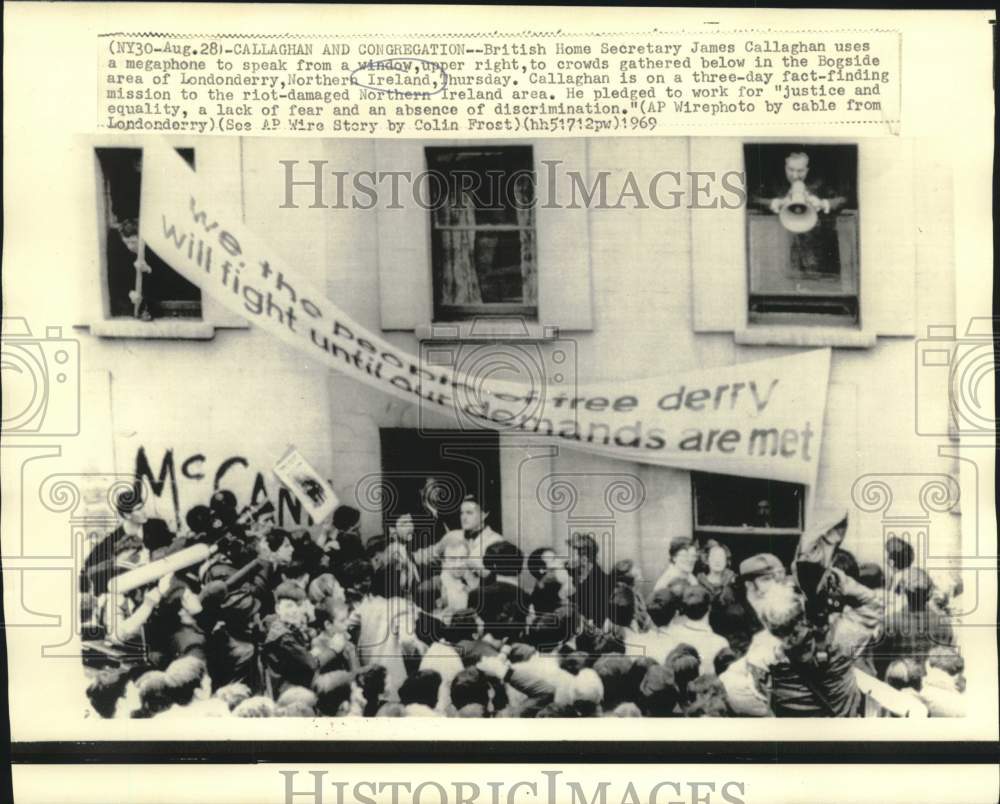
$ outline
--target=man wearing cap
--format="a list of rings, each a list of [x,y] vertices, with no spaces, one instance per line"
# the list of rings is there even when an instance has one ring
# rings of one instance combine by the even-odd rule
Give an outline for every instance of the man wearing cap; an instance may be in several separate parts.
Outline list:
[[[763,626],[758,615],[758,609],[761,599],[769,588],[774,585],[790,584],[784,565],[775,555],[768,553],[760,553],[743,560],[739,566],[739,586],[744,590],[745,598],[732,606],[730,610],[735,633],[726,635],[732,638],[735,634],[737,643],[748,644],[755,634],[761,632]]]
[[[600,628],[608,617],[611,590],[609,579],[598,562],[599,547],[592,533],[576,532],[567,541],[570,553],[568,567],[574,583],[575,589],[571,602],[584,618]]]
[[[752,610],[756,613],[764,595],[773,584],[782,584],[787,582],[787,574],[784,566],[775,555],[768,553],[760,553],[743,560],[739,566],[741,582],[745,585],[747,600]]]

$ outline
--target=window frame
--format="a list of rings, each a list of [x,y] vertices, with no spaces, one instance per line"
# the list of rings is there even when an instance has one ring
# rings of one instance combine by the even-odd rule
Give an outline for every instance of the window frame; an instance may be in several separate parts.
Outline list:
[[[749,283],[747,253],[746,208],[691,208],[692,329],[697,333],[731,333],[735,344],[808,347],[873,348],[879,337],[916,336],[916,298],[917,262],[914,193],[918,187],[918,166],[914,158],[914,139],[828,138],[801,137],[795,143],[805,146],[852,144],[858,147],[857,201],[859,213],[858,264],[866,266],[858,276],[858,324],[839,325],[832,322],[808,323],[803,321],[751,322],[749,315]],[[749,143],[788,144],[789,137],[689,138],[689,164],[693,170],[724,173],[744,164],[743,145]]]
[[[537,323],[539,319],[537,276],[538,269],[537,248],[538,227],[536,211],[537,195],[531,209],[531,226],[522,226],[518,224],[474,224],[470,226],[436,224],[434,208],[428,210],[432,291],[433,295],[433,323],[447,324],[480,318],[520,317],[527,323]],[[436,263],[439,249],[437,233],[442,231],[499,232],[520,232],[530,230],[536,240],[535,304],[526,304],[522,302],[483,302],[479,304],[444,304],[441,300],[441,277],[442,267]],[[426,168],[430,171],[441,171],[439,167],[431,164],[431,151],[464,152],[518,150],[527,151],[530,162],[530,172],[537,188],[537,173],[535,167],[535,149],[533,145],[480,143],[474,146],[425,145],[423,149]],[[513,173],[521,172],[523,168],[515,167]]]
[[[481,149],[493,145],[531,145],[536,177],[536,199],[552,199],[555,205],[536,204],[535,217],[537,260],[537,321],[528,321],[517,315],[480,316],[464,320],[440,321],[435,318],[430,229],[427,208],[406,202],[403,209],[380,206],[375,210],[378,253],[380,328],[386,332],[412,332],[419,340],[549,341],[567,332],[588,332],[594,329],[593,286],[590,247],[590,221],[588,209],[569,206],[567,170],[588,171],[589,151],[586,139],[516,139],[504,140],[375,140],[375,173],[419,172],[427,167],[423,149],[430,147]]]
[[[853,208],[847,208],[837,215],[853,218],[854,238],[853,258],[848,266],[848,273],[840,285],[849,284],[854,291],[821,294],[799,293],[756,292],[754,285],[755,264],[753,260],[751,232],[754,218],[773,220],[775,216],[753,209],[747,204],[745,218],[746,234],[745,239],[747,286],[747,326],[774,325],[805,326],[826,326],[860,329],[861,286],[860,277],[860,202]],[[748,149],[755,146],[818,147],[849,147],[854,149],[855,174],[853,180],[855,197],[859,195],[859,146],[854,142],[831,143],[802,143],[798,141],[760,141],[746,140],[742,143],[743,155],[743,172],[747,175]],[[831,303],[843,299],[848,307],[853,301],[853,313],[826,315],[808,307],[818,308],[825,300]],[[761,304],[786,304],[793,308],[797,301],[804,309],[784,311],[754,311],[754,297],[761,298]]]
[[[799,523],[798,527],[764,527],[752,525],[743,526],[727,525],[715,525],[699,522],[699,480],[703,477],[718,475],[719,473],[691,471],[691,477],[692,529],[694,533],[705,534],[718,533],[727,535],[800,536],[804,533],[809,490],[807,486],[800,484],[782,484],[793,486],[800,486],[797,516]]]
[[[77,327],[85,328],[98,337],[114,338],[207,340],[213,338],[218,328],[249,329],[249,323],[241,317],[233,314],[201,292],[201,314],[199,318],[190,317],[162,318],[149,321],[111,315],[111,309],[107,251],[108,210],[104,176],[97,153],[98,149],[124,149],[143,150],[149,140],[149,136],[126,134],[82,138],[80,160],[90,158],[92,172],[82,171],[87,176],[92,188],[86,195],[93,199],[96,236],[89,234],[87,244],[92,256],[90,269],[83,272],[84,291],[81,295],[84,307],[78,314]],[[170,147],[193,150],[198,171],[209,176],[221,195],[238,198],[242,213],[242,139],[179,137],[166,137]]]

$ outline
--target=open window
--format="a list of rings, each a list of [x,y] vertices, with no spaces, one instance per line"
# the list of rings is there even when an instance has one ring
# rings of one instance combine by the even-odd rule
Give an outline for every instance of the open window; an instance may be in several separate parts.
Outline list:
[[[143,155],[142,148],[96,148],[95,152],[99,167],[103,198],[104,248],[103,258],[107,293],[107,315],[111,318],[132,318],[147,322],[165,318],[202,319],[201,293],[197,287],[171,268],[143,243],[139,236],[140,208]],[[191,167],[195,167],[194,149],[181,148],[176,151]]]
[[[218,328],[247,328],[247,320],[228,311],[176,271],[140,241],[139,232],[144,145],[148,139],[141,135],[119,135],[84,138],[78,159],[90,161],[93,178],[73,190],[93,202],[93,224],[80,234],[87,240],[89,270],[80,274],[78,326],[88,327],[91,333],[102,337],[210,339]],[[233,138],[170,138],[170,142],[181,157],[211,184],[218,196],[242,205],[242,186],[240,161],[241,141]]]
[[[454,321],[486,316],[518,316],[530,320],[538,319],[538,298],[534,168],[532,146],[493,146],[476,148],[428,147],[425,151],[430,180],[430,217],[435,321]]]
[[[761,552],[775,553],[786,564],[791,561],[803,530],[805,487],[799,484],[718,474],[692,473],[694,532],[699,540],[714,539],[728,546],[733,556],[734,566],[742,559]]]
[[[747,185],[747,261],[749,274],[748,321],[752,324],[780,324],[785,323],[854,326],[859,322],[859,268],[858,151],[856,145],[801,145],[793,143],[744,144],[744,160]]]

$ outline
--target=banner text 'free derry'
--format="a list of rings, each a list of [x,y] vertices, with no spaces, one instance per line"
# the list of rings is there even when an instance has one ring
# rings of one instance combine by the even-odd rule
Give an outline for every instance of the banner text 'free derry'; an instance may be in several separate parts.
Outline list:
[[[819,462],[831,350],[821,349],[758,362],[688,371],[671,376],[603,384],[583,384],[567,393],[555,393],[544,383],[503,382],[438,366],[401,350],[360,324],[282,260],[258,235],[243,225],[239,213],[229,208],[173,149],[159,141],[144,148],[141,224],[143,241],[164,260],[223,306],[331,368],[393,396],[456,418],[465,426],[552,437],[564,444],[626,460],[814,485]]]

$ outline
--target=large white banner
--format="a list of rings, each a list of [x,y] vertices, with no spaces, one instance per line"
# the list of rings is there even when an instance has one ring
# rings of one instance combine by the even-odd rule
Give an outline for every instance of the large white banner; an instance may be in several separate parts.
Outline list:
[[[564,444],[628,460],[705,471],[782,480],[814,485],[820,453],[831,350],[816,350],[763,361],[688,371],[667,377],[579,386],[564,391],[555,382],[517,383],[498,380],[490,370],[472,373],[456,371],[404,352],[358,323],[274,252],[263,238],[242,223],[240,213],[201,179],[172,148],[161,142],[144,148],[140,237],[158,256],[220,304],[345,375],[400,398],[456,417],[463,427],[495,428],[557,438]]]

